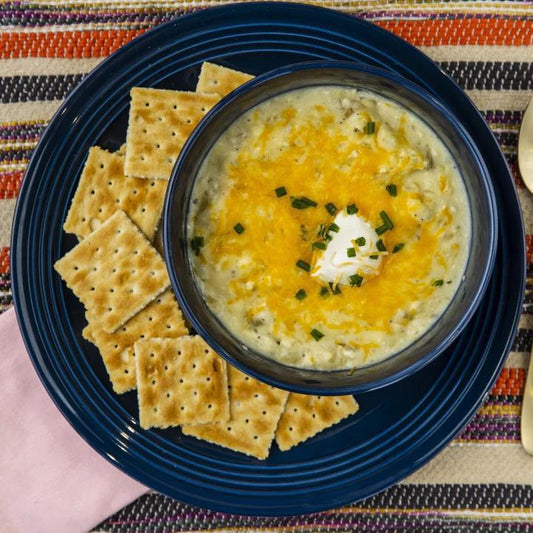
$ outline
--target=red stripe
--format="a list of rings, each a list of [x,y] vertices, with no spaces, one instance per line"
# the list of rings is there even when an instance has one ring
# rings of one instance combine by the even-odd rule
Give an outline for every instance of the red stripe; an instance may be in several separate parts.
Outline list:
[[[504,368],[498,378],[496,383],[493,388],[491,393],[494,395],[506,395],[521,396],[523,393],[525,383],[526,373],[525,369],[519,368]]]
[[[386,20],[376,21],[376,24],[392,32],[416,46],[447,45],[501,45],[520,46],[533,44],[533,20],[521,20],[490,17],[492,18],[470,18],[450,20],[435,19],[415,20]],[[132,29],[128,30],[102,30],[66,31],[35,33],[21,32],[5,32],[0,35],[0,58],[43,57],[78,58],[105,57],[136,37],[148,30],[145,29]]]
[[[12,199],[17,197],[19,192],[23,177],[24,173],[21,171],[16,171],[14,172],[0,173],[0,199]]]
[[[526,253],[527,265],[528,265],[532,262],[533,254],[533,235],[530,234],[525,236],[526,244]]]
[[[478,19],[472,18],[449,20],[428,19],[424,20],[385,20],[375,22],[380,26],[392,32],[416,46],[459,45],[497,45],[520,46],[533,44],[533,20],[520,20],[490,17]]]
[[[67,31],[36,33],[6,32],[0,34],[0,58],[4,59],[11,58],[37,57],[60,58],[79,58],[106,57],[128,42],[145,32],[145,28],[135,30],[102,30],[76,31]]]
[[[4,274],[9,273],[10,269],[10,247],[2,247],[0,250],[0,274]]]

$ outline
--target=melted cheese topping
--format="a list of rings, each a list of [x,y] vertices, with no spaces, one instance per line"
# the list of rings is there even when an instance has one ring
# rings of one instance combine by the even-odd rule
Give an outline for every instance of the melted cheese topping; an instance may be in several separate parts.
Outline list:
[[[401,107],[374,94],[338,87],[300,89],[271,99],[242,116],[217,141],[202,166],[195,185],[188,234],[203,237],[205,244],[194,258],[196,272],[207,303],[237,337],[263,353],[291,365],[318,368],[343,368],[363,365],[387,357],[413,341],[432,325],[452,298],[464,270],[469,246],[470,232],[468,206],[463,184],[444,145],[424,123]],[[360,271],[365,279],[361,286],[348,286],[348,272],[340,285],[327,286],[325,277],[316,275],[327,252],[313,246],[313,242],[334,243],[324,239],[324,231],[354,203],[358,209],[357,216],[374,229],[383,225],[383,211],[395,226],[379,235],[387,251],[379,255],[379,270],[373,275]],[[294,208],[294,200],[302,197],[316,203],[303,209]],[[310,331],[318,330],[325,335],[317,342]],[[285,187],[287,194],[278,198],[276,188]],[[325,205],[332,203],[339,213],[330,212]],[[396,185],[395,197],[386,187]],[[239,224],[245,228],[240,234],[234,228]],[[369,133],[368,123],[374,122],[374,131]],[[309,271],[296,265],[309,264]],[[404,247],[392,254],[396,245]]]

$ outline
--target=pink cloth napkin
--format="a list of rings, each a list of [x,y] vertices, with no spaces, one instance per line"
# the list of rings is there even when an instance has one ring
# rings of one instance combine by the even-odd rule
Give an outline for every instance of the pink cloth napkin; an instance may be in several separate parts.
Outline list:
[[[90,447],[75,431],[58,411],[39,380],[27,354],[17,325],[14,308],[0,315],[0,532],[5,533],[25,533],[34,531],[59,533],[64,532],[73,533],[89,530],[148,490],[115,468]]]

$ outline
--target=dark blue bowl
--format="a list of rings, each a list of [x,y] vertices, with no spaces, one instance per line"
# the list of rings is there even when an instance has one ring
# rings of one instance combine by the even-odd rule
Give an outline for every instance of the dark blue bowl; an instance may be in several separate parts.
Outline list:
[[[163,237],[166,261],[173,289],[185,314],[197,331],[215,351],[244,372],[277,387],[308,394],[348,394],[376,389],[397,381],[423,367],[444,351],[460,333],[473,315],[486,289],[494,264],[497,240],[497,215],[495,199],[488,171],[473,140],[453,114],[439,101],[418,86],[393,73],[363,64],[337,61],[319,61],[286,66],[258,77],[234,91],[213,108],[197,127],[185,145],[173,170],[167,193],[163,217]],[[230,124],[247,111],[265,100],[287,91],[318,85],[340,85],[367,89],[397,102],[416,114],[435,131],[451,153],[463,178],[470,204],[472,237],[465,274],[452,301],[437,322],[419,338],[403,350],[380,362],[354,370],[323,371],[291,367],[276,361],[245,345],[228,331],[221,321],[211,312],[194,280],[187,227],[190,200],[196,175],[210,149]]]

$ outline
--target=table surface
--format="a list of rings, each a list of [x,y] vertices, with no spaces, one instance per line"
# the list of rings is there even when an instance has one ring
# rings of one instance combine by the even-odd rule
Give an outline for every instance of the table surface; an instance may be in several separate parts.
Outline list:
[[[533,292],[527,290],[515,345],[498,380],[481,409],[459,435],[443,452],[404,482],[372,498],[344,508],[306,516],[278,518],[247,518],[195,508],[151,492],[102,523],[95,531],[123,532],[166,531],[354,531],[533,531],[533,461],[520,446],[520,407],[533,336]],[[0,10],[0,310],[6,310],[12,303],[9,268],[11,219],[25,167],[47,123],[66,95],[105,57],[130,40],[157,25],[189,11],[228,2],[215,1],[98,1],[28,2],[2,2]],[[466,0],[439,2],[409,0],[384,2],[339,0],[312,3],[344,11],[373,22],[417,46],[465,89],[497,137],[511,169],[522,206],[527,235],[528,289],[533,283],[531,257],[533,249],[533,196],[524,188],[517,166],[517,142],[521,118],[533,91],[533,1],[478,1]]]

